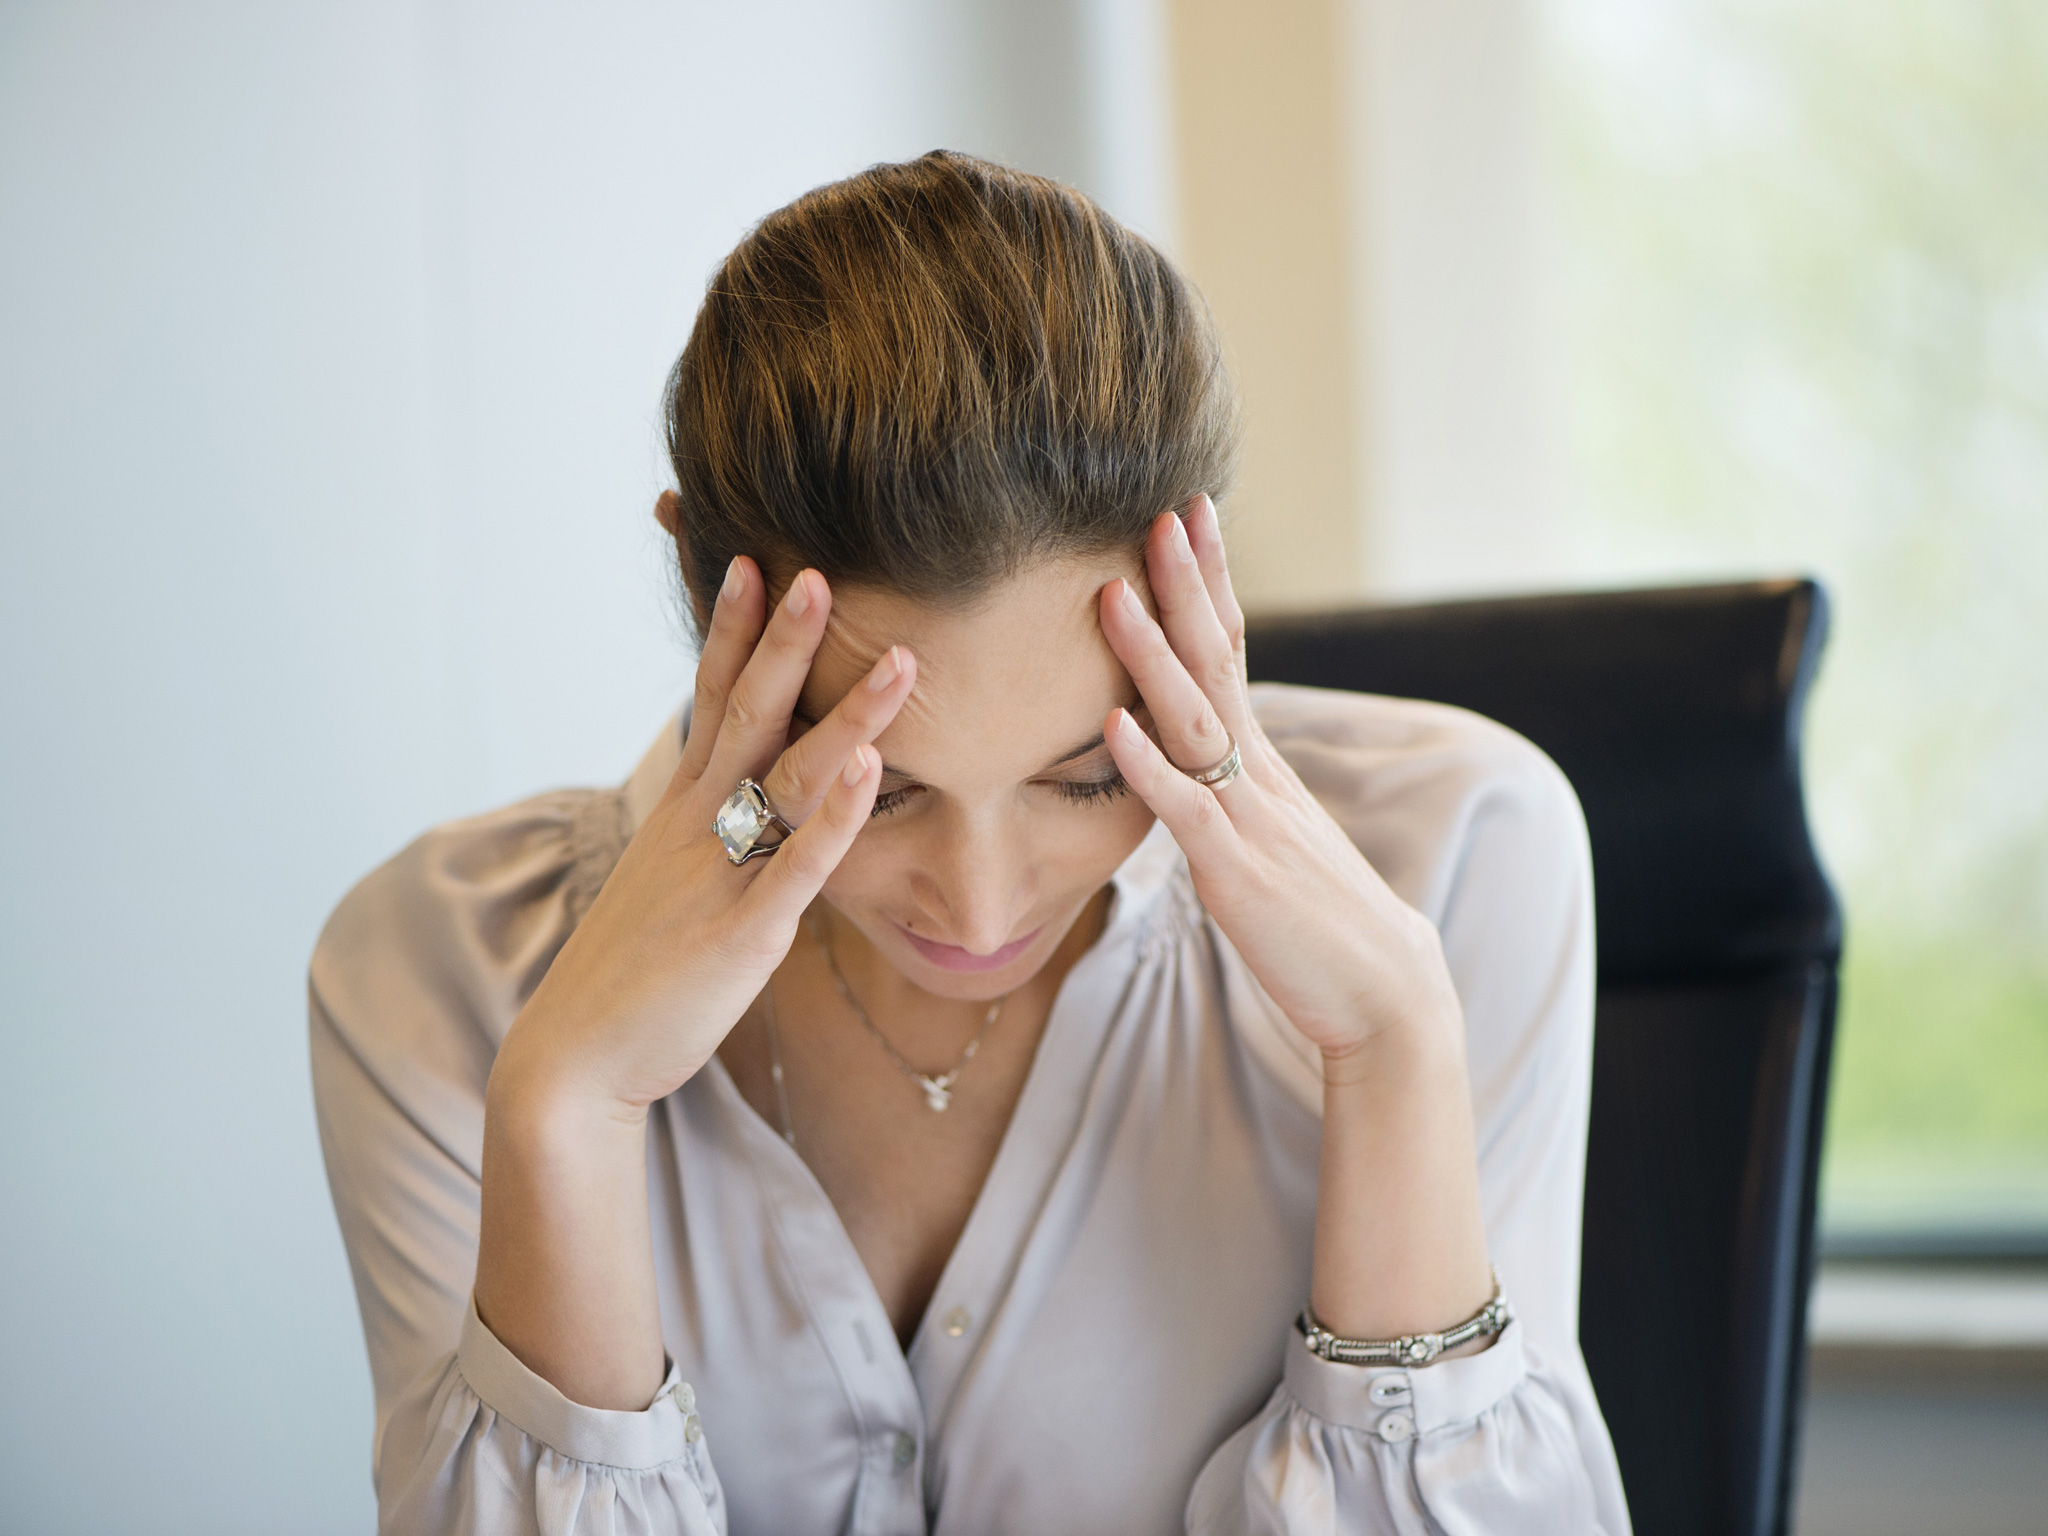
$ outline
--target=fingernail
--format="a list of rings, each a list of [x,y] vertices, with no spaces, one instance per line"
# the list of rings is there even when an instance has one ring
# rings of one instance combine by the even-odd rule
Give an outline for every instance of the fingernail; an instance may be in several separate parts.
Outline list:
[[[1192,561],[1194,557],[1184,524],[1179,517],[1175,517],[1171,538],[1174,551],[1177,557],[1185,561]]]
[[[720,595],[723,600],[729,601],[736,600],[744,586],[744,573],[737,556],[730,562],[721,587]]]
[[[847,761],[842,771],[842,782],[848,787],[856,787],[866,774],[868,748],[864,745],[856,748]]]
[[[801,616],[808,610],[811,600],[804,574],[799,573],[786,596],[784,605],[790,616]]]
[[[870,691],[879,692],[884,691],[896,681],[902,672],[902,665],[897,646],[892,646],[871,671],[867,680],[867,686]]]
[[[1144,622],[1148,617],[1131,584],[1126,580],[1121,582],[1121,602],[1127,613],[1134,621]]]
[[[1133,739],[1142,733],[1138,731],[1135,721],[1129,711],[1121,708],[1117,711],[1117,720],[1114,728],[1118,734],[1128,739]]]

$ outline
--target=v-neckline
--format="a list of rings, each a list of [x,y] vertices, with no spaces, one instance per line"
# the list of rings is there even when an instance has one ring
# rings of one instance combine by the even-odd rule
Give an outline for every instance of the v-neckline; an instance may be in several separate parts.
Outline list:
[[[818,1255],[784,1240],[785,1261],[800,1266],[797,1282],[808,1297],[820,1278],[836,1289],[854,1288],[865,1325],[858,1337],[866,1364],[879,1364],[869,1349],[883,1349],[919,1399],[933,1432],[979,1340],[1002,1301],[1035,1229],[1035,1214],[1058,1172],[1082,1117],[1086,1085],[1095,1072],[1107,1021],[1122,1004],[1121,977],[1099,972],[1134,958],[1137,934],[1165,881],[1145,881],[1137,889],[1124,877],[1153,850],[1149,837],[1112,878],[1111,902],[1099,938],[1074,961],[1056,991],[1024,1081],[990,1166],[907,1345],[902,1345],[876,1286],[839,1212],[809,1164],[743,1094],[716,1052],[707,1065],[714,1092],[748,1139],[744,1150],[765,1180],[762,1191],[772,1208],[771,1186],[798,1190],[812,1207],[806,1224],[830,1235],[835,1276],[801,1273]],[[1095,1050],[1072,1037],[1088,1025],[1090,1010],[1079,1000],[1090,992],[1107,1000]],[[959,1333],[941,1332],[956,1309],[966,1315]],[[827,1330],[828,1350],[845,1345]],[[770,1209],[778,1228],[785,1212]]]
[[[1105,950],[1110,933],[1106,923],[1104,934],[1072,964],[1056,991],[1022,1085],[998,1143],[997,1150],[907,1347],[897,1340],[900,1354],[914,1355],[953,1273],[958,1256],[976,1229],[992,1188],[1018,1155],[1011,1150],[1020,1137],[1019,1126],[1035,1117],[1037,1101],[1044,1096],[1035,1087],[1047,1073],[1047,1061],[1058,1054],[1054,1041],[1064,1038],[1073,1009],[1068,996],[1077,975]],[[731,1111],[743,1114],[754,1156],[782,1160],[800,1170],[816,1200],[831,1213],[849,1256],[873,1293],[875,1307],[886,1317],[888,1312],[841,1215],[817,1175],[798,1150],[739,1089],[721,1055],[714,1053],[709,1064]],[[892,1340],[898,1337],[892,1323],[887,1330]]]

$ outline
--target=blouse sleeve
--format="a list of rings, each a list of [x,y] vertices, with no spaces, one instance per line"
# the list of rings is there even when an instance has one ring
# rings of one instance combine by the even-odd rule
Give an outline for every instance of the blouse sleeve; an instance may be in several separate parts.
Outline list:
[[[1192,1491],[1185,1522],[1192,1536],[1227,1533],[1472,1536],[1505,1530],[1625,1536],[1629,1525],[1617,1463],[1577,1344],[1581,1205],[1591,1077],[1593,930],[1590,857],[1578,801],[1558,769],[1523,738],[1461,710],[1264,686],[1254,691],[1261,719],[1277,746],[1396,890],[1436,924],[1465,1014],[1484,1221],[1514,1320],[1485,1352],[1416,1368],[1367,1368],[1321,1361],[1290,1333],[1280,1385],[1260,1413],[1214,1453]],[[1249,1044],[1305,1100],[1315,1088],[1315,1052],[1250,981],[1233,1006]]]
[[[310,979],[311,1058],[323,1153],[363,1317],[377,1406],[372,1461],[382,1531],[394,1533],[723,1533],[725,1508],[691,1390],[671,1365],[660,1393],[638,1414],[575,1405],[518,1361],[479,1319],[470,1301],[479,1226],[484,1089],[498,1042],[614,863],[627,834],[618,794],[564,792],[431,832],[364,880],[335,911],[314,953]]]

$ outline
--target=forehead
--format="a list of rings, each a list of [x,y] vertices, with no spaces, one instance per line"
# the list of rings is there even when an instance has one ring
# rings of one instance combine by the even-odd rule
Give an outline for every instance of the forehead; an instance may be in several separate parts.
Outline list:
[[[1107,555],[1037,563],[998,585],[968,607],[942,611],[900,594],[860,588],[835,589],[831,618],[802,698],[803,712],[815,721],[852,687],[892,643],[906,646],[916,657],[918,676],[911,698],[877,743],[887,764],[921,778],[938,778],[969,759],[1030,773],[1098,733],[1111,707],[1136,704],[1136,690],[1103,636],[1096,613],[1102,585],[1122,575],[1142,588],[1136,556]]]

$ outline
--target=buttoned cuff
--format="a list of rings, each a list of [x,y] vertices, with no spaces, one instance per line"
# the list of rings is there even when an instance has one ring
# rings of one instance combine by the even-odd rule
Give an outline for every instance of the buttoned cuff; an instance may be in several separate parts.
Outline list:
[[[1297,1333],[1289,1336],[1283,1372],[1284,1389],[1307,1413],[1330,1423],[1371,1433],[1393,1444],[1442,1427],[1474,1420],[1513,1390],[1526,1375],[1521,1326],[1512,1318],[1490,1347],[1477,1355],[1439,1361],[1424,1368],[1355,1365],[1327,1361],[1309,1351]]]
[[[647,1471],[682,1458],[701,1431],[697,1430],[693,1389],[679,1379],[679,1367],[665,1357],[666,1379],[648,1408],[637,1413],[600,1409],[574,1403],[519,1361],[480,1319],[472,1299],[466,1311],[457,1352],[458,1370],[479,1399],[509,1424],[567,1458],[628,1471]]]

